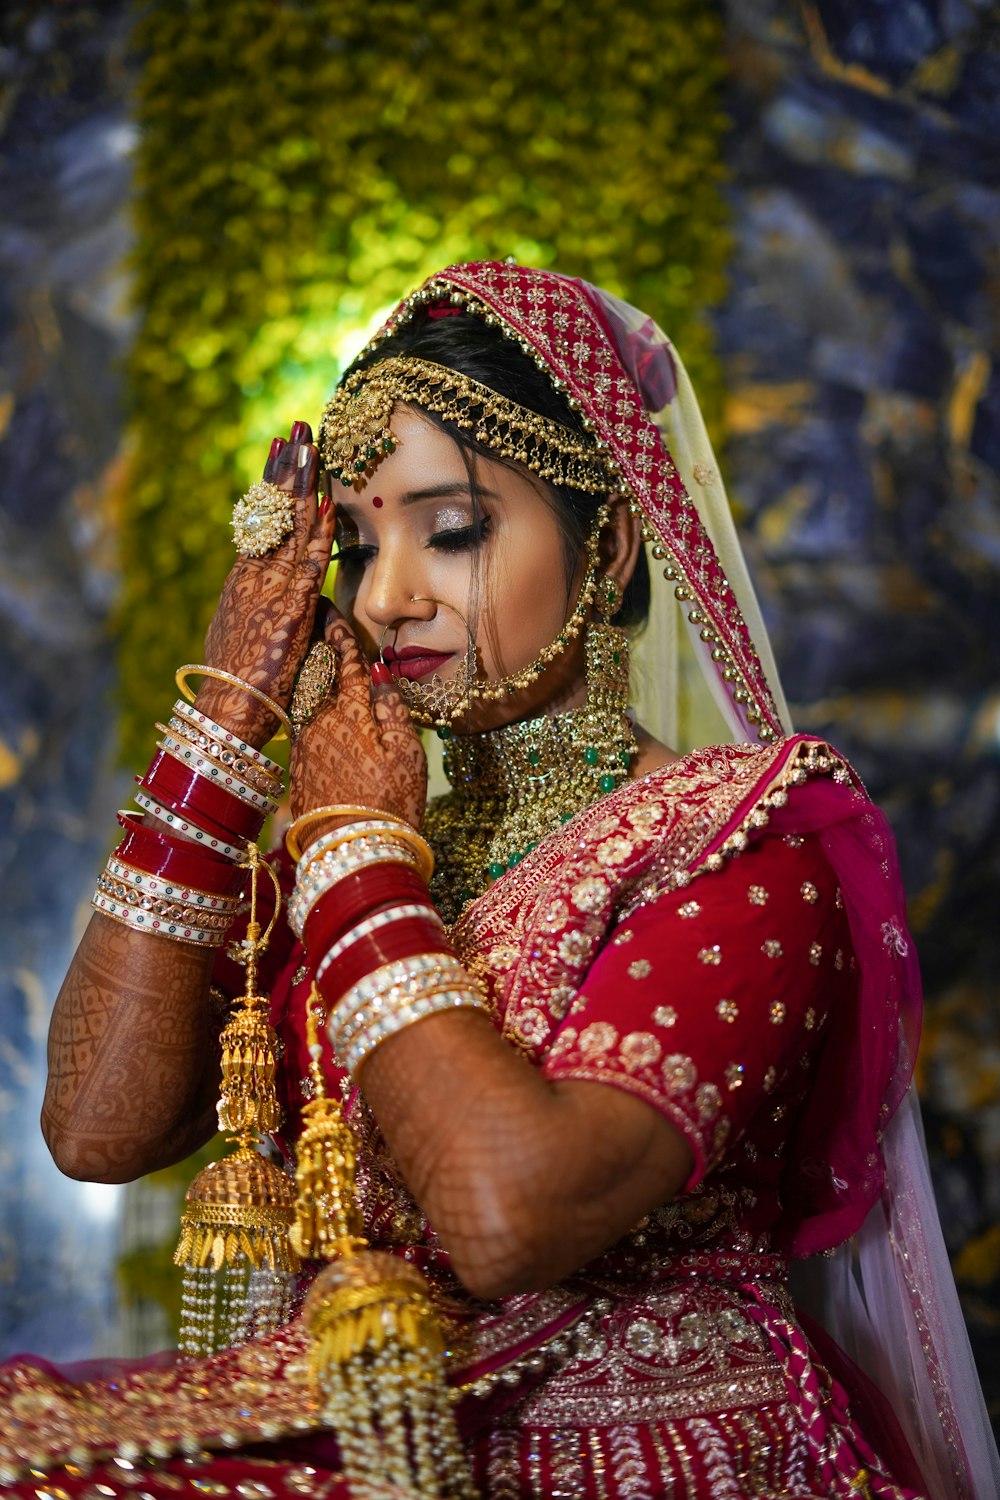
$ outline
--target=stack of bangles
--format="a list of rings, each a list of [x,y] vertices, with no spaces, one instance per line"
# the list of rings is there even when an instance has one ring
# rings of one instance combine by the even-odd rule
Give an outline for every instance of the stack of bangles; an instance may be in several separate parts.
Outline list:
[[[246,890],[246,870],[241,864],[249,844],[257,840],[267,816],[274,811],[283,790],[282,767],[181,699],[176,702],[168,725],[156,724],[163,737],[133,799],[142,811],[118,813],[125,835],[100,878],[92,902],[96,910],[132,929],[203,947],[223,947]],[[210,668],[191,668],[182,670],[239,682]],[[266,700],[279,719],[286,720],[279,706]],[[255,697],[265,697],[249,685],[238,683]]]
[[[394,815],[366,807],[328,807],[314,810],[293,823],[286,844],[298,861],[296,887],[287,910],[291,926],[302,941],[328,1012],[327,1029],[337,1060],[355,1078],[364,1060],[388,1037],[427,1016],[459,1007],[484,1008],[480,991],[448,942],[440,916],[429,900],[427,884],[434,866],[430,848],[411,826]],[[298,838],[308,824],[338,818],[356,819],[319,838],[300,856]]]

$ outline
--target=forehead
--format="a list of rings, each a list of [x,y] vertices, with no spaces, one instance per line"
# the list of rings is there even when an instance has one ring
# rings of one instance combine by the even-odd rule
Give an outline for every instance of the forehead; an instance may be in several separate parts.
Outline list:
[[[404,506],[444,498],[478,497],[498,501],[547,504],[545,485],[529,470],[493,460],[464,446],[418,407],[399,404],[392,410],[391,427],[396,444],[394,451],[380,460],[371,476],[362,476],[346,491],[335,486],[334,495],[340,513],[350,515],[368,511],[374,497],[391,498]]]

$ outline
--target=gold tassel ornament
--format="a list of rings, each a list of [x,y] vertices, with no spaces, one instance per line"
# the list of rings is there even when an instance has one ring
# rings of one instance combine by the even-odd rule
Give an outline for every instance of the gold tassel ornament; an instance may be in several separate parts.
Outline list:
[[[236,1001],[237,1011],[220,1035],[222,1086],[218,1107],[219,1130],[233,1132],[229,1139],[236,1149],[200,1171],[187,1191],[175,1261],[184,1271],[180,1348],[182,1353],[199,1357],[276,1329],[287,1317],[292,1277],[301,1265],[288,1233],[294,1214],[295,1186],[287,1174],[257,1150],[261,1134],[276,1129],[282,1117],[275,1086],[277,1038],[268,1021],[268,1000],[257,988],[258,965],[280,910],[281,897],[277,879],[253,844],[246,855],[251,874],[251,907],[246,940],[230,953],[246,967],[245,993]],[[262,868],[275,884],[277,906],[265,932],[257,921],[257,882]]]
[[[314,1095],[304,1112],[306,1126],[299,1144],[296,1218],[289,1237],[300,1256],[331,1261],[318,1275],[305,1300],[303,1317],[311,1336],[310,1376],[322,1405],[324,1422],[336,1432],[345,1477],[360,1488],[374,1476],[426,1497],[476,1500],[443,1372],[444,1338],[428,1284],[418,1269],[395,1255],[370,1249],[362,1235],[355,1189],[354,1139],[337,1102],[325,1095],[318,1027],[325,1013],[314,985],[308,1006],[307,1035]]]

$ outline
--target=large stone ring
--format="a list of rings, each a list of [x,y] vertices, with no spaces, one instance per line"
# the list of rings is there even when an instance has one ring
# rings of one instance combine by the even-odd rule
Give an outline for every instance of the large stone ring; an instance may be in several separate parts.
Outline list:
[[[239,552],[251,557],[260,557],[275,549],[293,531],[295,502],[295,497],[268,481],[261,481],[252,485],[234,506],[232,523],[234,540]]]
[[[335,683],[338,659],[335,650],[325,641],[318,641],[311,647],[297,678],[289,710],[289,714],[296,734],[306,726],[329,697]]]

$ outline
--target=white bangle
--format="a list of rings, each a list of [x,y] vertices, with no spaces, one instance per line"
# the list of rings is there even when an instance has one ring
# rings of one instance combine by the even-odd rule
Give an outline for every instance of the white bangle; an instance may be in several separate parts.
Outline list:
[[[165,731],[162,738],[157,743],[157,747],[211,783],[218,786],[256,810],[269,814],[276,810],[278,804],[274,799],[253,789],[227,769],[197,752],[190,744],[178,740]]]
[[[209,736],[220,741],[237,757],[241,757],[256,764],[265,772],[279,780],[283,779],[283,768],[276,762],[214,721],[181,698],[173,704],[172,714],[190,722]]]
[[[142,810],[182,833],[195,842],[211,849],[222,857],[234,862],[242,858],[246,852],[245,846],[229,844],[191,822],[188,818],[177,813],[161,805],[147,793],[137,790],[133,799]]]

